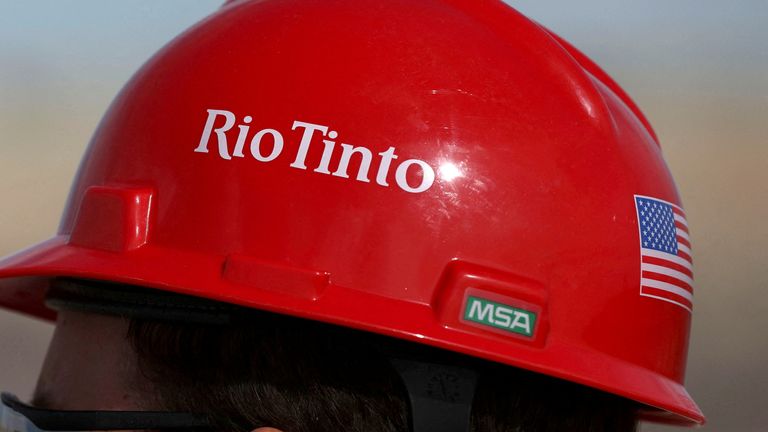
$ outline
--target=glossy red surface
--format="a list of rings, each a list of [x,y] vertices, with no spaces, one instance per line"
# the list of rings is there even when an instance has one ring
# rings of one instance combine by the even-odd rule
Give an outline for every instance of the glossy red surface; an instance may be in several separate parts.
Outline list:
[[[49,277],[62,275],[127,282],[335,323],[446,348],[589,385],[666,411],[648,411],[651,419],[693,424],[704,418],[683,387],[690,318],[685,308],[639,295],[640,263],[635,194],[681,203],[648,122],[618,86],[585,57],[503,3],[494,1],[273,0],[232,2],[167,45],[134,76],[109,108],[85,156],[56,237],[0,262],[0,304],[50,318],[40,301]],[[531,340],[490,330],[460,320],[467,290],[478,290],[538,312],[539,327]]]

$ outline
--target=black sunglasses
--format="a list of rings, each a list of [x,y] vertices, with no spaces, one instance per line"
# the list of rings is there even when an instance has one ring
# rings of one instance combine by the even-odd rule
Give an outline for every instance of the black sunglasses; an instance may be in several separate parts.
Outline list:
[[[51,410],[33,407],[22,402],[14,395],[2,392],[0,410],[0,432],[32,432],[67,431],[124,430],[162,430],[185,429],[213,430],[211,426],[203,417],[188,413],[166,412],[118,411],[73,411]]]

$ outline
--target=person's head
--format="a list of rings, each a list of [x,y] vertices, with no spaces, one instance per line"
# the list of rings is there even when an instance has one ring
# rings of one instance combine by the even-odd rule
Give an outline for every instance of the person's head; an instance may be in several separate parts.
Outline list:
[[[170,43],[136,74],[109,109],[84,157],[56,237],[0,262],[0,305],[59,321],[33,403],[54,410],[136,411],[77,416],[35,411],[6,395],[5,407],[49,425],[66,417],[70,428],[166,429],[177,426],[237,431],[271,427],[288,432],[345,430],[430,432],[580,430],[632,430],[638,418],[695,424],[704,419],[683,386],[692,299],[690,246],[684,210],[649,123],[621,88],[577,49],[497,0],[265,0],[232,2]]]
[[[196,413],[208,420],[211,430],[246,431],[272,427],[285,432],[319,432],[343,430],[353,432],[405,432],[409,426],[409,395],[392,360],[396,358],[427,359],[434,363],[458,365],[477,373],[477,389],[472,401],[471,432],[529,431],[634,431],[637,405],[625,399],[579,385],[533,373],[336,326],[262,312],[230,311],[231,317],[221,322],[179,322],[144,316],[130,318],[131,310],[122,310],[123,316],[107,315],[97,307],[89,308],[87,302],[76,302],[75,306],[60,303],[59,320],[33,401],[34,406],[64,410],[148,410]],[[455,381],[436,381],[427,387],[449,397],[457,390]]]

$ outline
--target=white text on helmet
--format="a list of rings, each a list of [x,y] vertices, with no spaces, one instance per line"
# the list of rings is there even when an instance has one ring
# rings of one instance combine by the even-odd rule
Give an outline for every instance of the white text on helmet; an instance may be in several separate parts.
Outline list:
[[[369,176],[375,153],[367,147],[341,143],[341,153],[337,161],[335,170],[330,170],[331,162],[337,154],[335,140],[338,136],[338,132],[331,130],[326,126],[296,120],[292,123],[292,131],[302,131],[293,162],[288,166],[298,169],[307,170],[307,156],[318,131],[325,139],[321,140],[324,145],[322,155],[313,172],[349,179],[350,161],[354,158],[359,161],[354,179],[358,181],[370,183]],[[238,128],[237,138],[231,153],[227,134],[236,124],[236,115],[228,110],[207,109],[208,114],[198,146],[194,151],[200,153],[207,153],[212,134],[215,134],[219,155],[222,159],[230,160],[234,157],[245,157],[244,149],[250,130],[251,116],[245,116]],[[395,181],[398,187],[407,192],[418,193],[426,191],[433,185],[435,178],[435,171],[430,165],[420,159],[409,159],[400,163],[395,170]],[[284,136],[276,129],[261,129],[250,138],[249,150],[252,157],[261,162],[272,162],[280,156],[285,146]],[[375,154],[379,157],[375,175],[375,183],[381,186],[390,187],[387,178],[393,161],[399,159],[394,146]],[[413,187],[408,181],[407,175],[414,165],[421,171],[421,182]],[[217,125],[219,117],[223,121]]]

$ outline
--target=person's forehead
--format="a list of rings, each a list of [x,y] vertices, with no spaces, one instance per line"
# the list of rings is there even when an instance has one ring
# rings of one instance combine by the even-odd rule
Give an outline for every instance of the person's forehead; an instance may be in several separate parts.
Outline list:
[[[128,323],[122,318],[71,311],[60,311],[57,325],[40,376],[33,400],[36,405],[54,409],[97,410],[139,408],[136,390],[139,386],[136,380],[140,374],[135,373],[135,354],[127,337]]]

